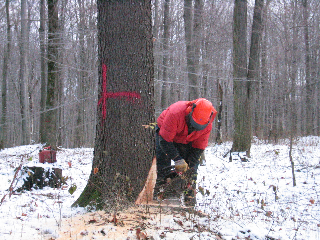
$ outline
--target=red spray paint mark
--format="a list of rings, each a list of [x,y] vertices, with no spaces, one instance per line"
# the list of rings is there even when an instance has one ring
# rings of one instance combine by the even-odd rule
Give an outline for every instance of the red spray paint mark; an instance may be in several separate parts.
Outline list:
[[[138,93],[134,92],[107,92],[107,66],[104,64],[102,64],[102,80],[103,78],[102,86],[102,90],[101,97],[98,102],[98,107],[101,103],[102,105],[102,119],[105,120],[106,116],[106,100],[109,98],[126,98],[127,101],[134,103],[136,99],[140,99],[141,97],[142,96]]]

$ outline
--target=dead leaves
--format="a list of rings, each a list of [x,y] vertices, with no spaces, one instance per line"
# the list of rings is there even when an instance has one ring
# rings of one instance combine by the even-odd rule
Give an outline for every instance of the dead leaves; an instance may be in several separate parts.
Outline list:
[[[136,235],[138,240],[145,240],[149,238],[147,236],[146,233],[142,232],[140,228],[137,228],[136,231]]]
[[[268,217],[271,217],[272,215],[272,211],[268,211],[264,214]]]
[[[312,204],[316,203],[314,202],[316,201],[312,198],[308,201]]]
[[[77,186],[74,182],[70,187],[68,191],[71,195],[76,191],[77,187]]]

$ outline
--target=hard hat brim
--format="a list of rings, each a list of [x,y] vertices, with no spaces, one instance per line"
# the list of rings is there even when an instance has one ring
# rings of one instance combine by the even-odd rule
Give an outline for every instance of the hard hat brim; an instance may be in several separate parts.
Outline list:
[[[190,119],[190,123],[193,128],[198,131],[202,130],[206,128],[208,126],[209,122],[208,123],[203,125],[196,122],[194,120],[191,116]]]

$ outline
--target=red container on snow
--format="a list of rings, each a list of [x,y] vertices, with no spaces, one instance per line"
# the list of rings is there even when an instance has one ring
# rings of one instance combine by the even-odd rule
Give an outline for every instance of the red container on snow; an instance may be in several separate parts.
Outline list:
[[[42,150],[40,150],[39,155],[39,159],[40,163],[46,163],[44,162],[51,163],[57,162],[56,161],[56,151],[51,149],[51,147],[46,147]]]

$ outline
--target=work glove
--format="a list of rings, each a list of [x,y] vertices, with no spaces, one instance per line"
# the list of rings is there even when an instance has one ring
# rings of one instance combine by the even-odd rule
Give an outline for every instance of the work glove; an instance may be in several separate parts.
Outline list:
[[[184,159],[179,159],[181,160],[176,160],[175,163],[175,170],[178,174],[182,174],[186,172],[188,169],[189,168],[187,163],[186,163]]]

